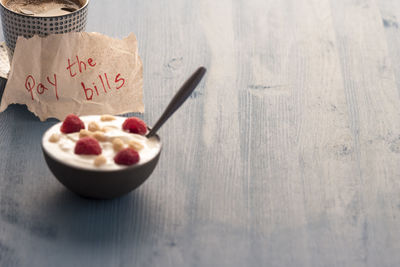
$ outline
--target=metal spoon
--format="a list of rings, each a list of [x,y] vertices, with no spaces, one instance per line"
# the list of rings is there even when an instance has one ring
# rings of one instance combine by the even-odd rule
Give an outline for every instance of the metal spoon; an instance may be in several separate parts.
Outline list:
[[[200,82],[206,72],[206,68],[200,67],[192,75],[182,86],[172,99],[162,115],[150,131],[146,136],[148,138],[156,134],[157,131],[169,118],[186,100],[191,94]]]

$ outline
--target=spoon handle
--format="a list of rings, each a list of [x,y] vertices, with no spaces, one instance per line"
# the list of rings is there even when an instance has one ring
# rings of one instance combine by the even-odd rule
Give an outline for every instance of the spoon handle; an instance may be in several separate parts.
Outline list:
[[[169,118],[186,100],[191,94],[200,82],[206,72],[206,68],[200,67],[182,86],[172,99],[162,115],[150,131],[146,136],[150,137],[156,134],[157,131]]]

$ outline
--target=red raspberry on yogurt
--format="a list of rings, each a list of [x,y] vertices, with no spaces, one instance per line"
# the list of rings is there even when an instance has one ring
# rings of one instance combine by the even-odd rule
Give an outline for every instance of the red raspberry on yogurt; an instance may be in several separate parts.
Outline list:
[[[73,114],[69,114],[64,120],[61,126],[60,130],[61,132],[66,134],[71,133],[78,132],[82,129],[85,129],[85,126],[82,120],[77,116]]]
[[[102,149],[98,141],[95,139],[91,137],[83,137],[76,142],[75,148],[74,150],[75,154],[82,155],[99,155],[102,153]]]
[[[128,131],[128,132],[137,134],[144,135],[147,133],[147,126],[145,122],[140,119],[136,117],[130,117],[125,120],[122,126],[123,130]]]
[[[139,153],[133,149],[131,148],[127,148],[118,152],[114,158],[114,162],[117,164],[122,165],[132,165],[138,163],[140,159]]]

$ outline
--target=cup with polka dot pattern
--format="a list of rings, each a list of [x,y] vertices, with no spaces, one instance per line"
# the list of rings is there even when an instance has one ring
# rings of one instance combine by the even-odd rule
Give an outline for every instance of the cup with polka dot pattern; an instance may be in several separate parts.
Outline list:
[[[0,11],[4,38],[7,46],[10,59],[12,58],[16,44],[18,36],[24,36],[25,38],[29,38],[35,35],[38,35],[42,37],[52,34],[60,34],[64,33],[85,31],[87,20],[87,16],[89,0],[79,0],[80,8],[74,11],[64,15],[50,16],[27,15],[27,14],[18,13],[6,7],[7,0],[0,0]]]

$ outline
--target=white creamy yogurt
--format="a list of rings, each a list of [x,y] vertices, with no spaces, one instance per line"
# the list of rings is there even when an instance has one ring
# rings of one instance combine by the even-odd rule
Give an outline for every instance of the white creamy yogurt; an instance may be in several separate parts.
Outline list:
[[[51,156],[68,165],[93,170],[116,170],[130,167],[127,166],[115,164],[114,157],[117,153],[113,148],[112,141],[114,138],[118,138],[124,141],[128,147],[127,143],[130,141],[135,141],[143,146],[143,147],[139,152],[140,159],[136,166],[147,162],[156,156],[159,152],[161,148],[161,144],[156,137],[147,138],[144,136],[127,132],[122,129],[122,124],[128,118],[115,116],[115,120],[109,121],[101,121],[100,116],[83,116],[79,118],[85,123],[85,129],[88,129],[88,124],[93,121],[99,124],[100,128],[107,127],[111,128],[108,131],[104,132],[104,136],[109,140],[105,142],[99,142],[102,149],[102,154],[107,160],[105,164],[98,166],[94,166],[94,160],[98,155],[78,155],[74,153],[75,145],[79,138],[79,132],[67,134],[62,133],[60,129],[62,122],[58,123],[47,130],[43,137],[42,142],[44,148]],[[54,133],[59,134],[60,138],[59,142],[50,142],[49,139]]]

